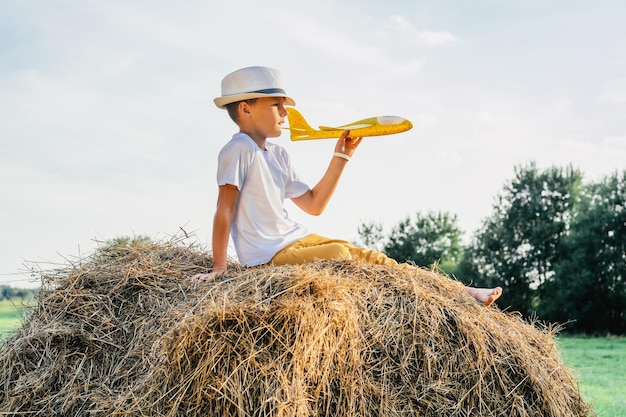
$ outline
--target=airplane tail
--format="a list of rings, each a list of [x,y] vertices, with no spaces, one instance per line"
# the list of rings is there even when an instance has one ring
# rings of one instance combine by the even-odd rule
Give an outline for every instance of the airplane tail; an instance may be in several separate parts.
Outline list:
[[[296,131],[297,132],[305,132],[314,130],[308,123],[302,115],[302,114],[292,107],[287,107],[288,116],[289,124],[289,128],[292,132]]]

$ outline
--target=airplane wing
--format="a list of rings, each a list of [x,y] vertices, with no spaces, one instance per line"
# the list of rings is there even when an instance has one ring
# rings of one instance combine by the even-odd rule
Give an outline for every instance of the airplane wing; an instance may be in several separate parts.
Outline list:
[[[340,131],[351,130],[360,129],[370,127],[375,125],[372,123],[356,123],[354,124],[345,125],[337,127],[319,126],[319,129],[322,130],[328,131],[329,130],[342,130]]]

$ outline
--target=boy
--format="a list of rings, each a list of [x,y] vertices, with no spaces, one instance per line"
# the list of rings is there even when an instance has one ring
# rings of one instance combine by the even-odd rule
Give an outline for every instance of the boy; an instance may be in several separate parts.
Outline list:
[[[269,263],[277,265],[302,263],[320,259],[358,259],[377,264],[397,265],[396,261],[379,252],[358,247],[346,241],[331,239],[309,233],[304,227],[290,219],[283,205],[284,198],[289,198],[301,209],[312,215],[321,215],[334,192],[344,168],[363,138],[349,136],[349,131],[344,132],[335,145],[335,151],[326,172],[316,186],[311,189],[298,177],[284,148],[266,140],[281,135],[287,113],[284,105],[296,106],[294,100],[286,95],[280,73],[275,69],[264,67],[248,67],[233,72],[222,80],[222,96],[213,100],[219,108],[225,108],[240,130],[221,150],[218,159],[218,199],[213,225],[212,244],[214,263],[212,273],[194,275],[195,279],[210,280],[226,271],[228,240],[231,233],[240,264],[247,266],[254,266]],[[465,287],[467,293],[485,305],[491,305],[500,295],[502,290],[498,287],[492,289]]]

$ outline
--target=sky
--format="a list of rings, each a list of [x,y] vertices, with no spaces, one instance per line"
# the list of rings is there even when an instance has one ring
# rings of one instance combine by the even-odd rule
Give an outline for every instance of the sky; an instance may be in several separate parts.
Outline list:
[[[280,69],[288,93],[311,125],[342,125],[371,116],[394,115],[410,119],[415,127],[399,135],[365,138],[346,169],[330,205],[320,217],[307,216],[287,201],[288,213],[313,233],[355,241],[360,223],[375,221],[387,228],[415,213],[447,212],[457,216],[458,225],[468,239],[491,213],[498,193],[514,178],[515,168],[534,162],[540,168],[573,166],[583,173],[586,181],[597,181],[626,167],[626,2],[567,0],[305,0],[297,2],[237,0],[188,0],[180,2],[157,0],[0,0],[0,284],[22,287],[38,286],[36,271],[57,268],[90,255],[100,242],[122,236],[145,236],[164,241],[190,236],[186,241],[209,249],[217,190],[216,179],[217,153],[237,130],[224,111],[214,106],[223,76],[237,69],[256,64]],[[288,149],[300,175],[313,187],[322,176],[334,151],[334,140],[291,142],[287,133],[274,140]]]

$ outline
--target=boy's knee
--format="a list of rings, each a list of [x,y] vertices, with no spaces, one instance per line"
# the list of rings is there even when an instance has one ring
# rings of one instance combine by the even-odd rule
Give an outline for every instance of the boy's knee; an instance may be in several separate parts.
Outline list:
[[[325,245],[328,252],[328,259],[333,259],[346,260],[353,259],[349,248],[339,243],[333,243],[331,244]]]

